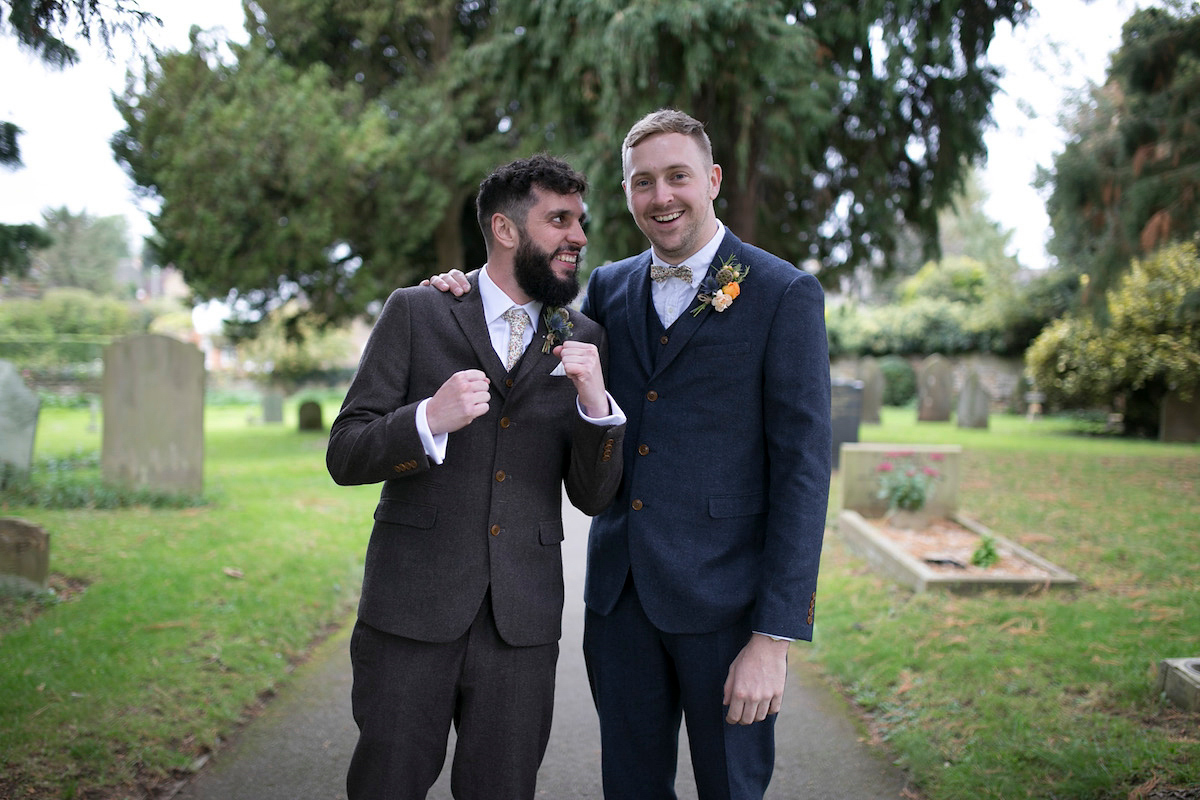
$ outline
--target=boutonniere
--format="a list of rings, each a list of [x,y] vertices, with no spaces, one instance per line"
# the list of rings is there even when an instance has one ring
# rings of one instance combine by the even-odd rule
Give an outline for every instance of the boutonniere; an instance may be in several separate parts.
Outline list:
[[[545,340],[542,349],[543,354],[549,354],[555,346],[562,344],[572,336],[573,324],[570,320],[568,308],[560,307],[547,307],[544,311],[543,316],[546,326]]]
[[[702,292],[697,297],[699,305],[690,312],[695,316],[710,306],[718,312],[724,312],[740,294],[740,284],[748,274],[749,268],[739,263],[732,253],[716,272],[716,284],[719,288],[713,293]]]

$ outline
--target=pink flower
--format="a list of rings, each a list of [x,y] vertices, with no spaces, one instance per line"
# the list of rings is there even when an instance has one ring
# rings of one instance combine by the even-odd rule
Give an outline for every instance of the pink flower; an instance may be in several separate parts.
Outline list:
[[[891,472],[894,467],[890,462],[885,461],[880,463],[877,467],[877,472]]]
[[[939,473],[937,469],[927,466],[923,468],[924,474],[930,477],[934,478],[938,477]]]

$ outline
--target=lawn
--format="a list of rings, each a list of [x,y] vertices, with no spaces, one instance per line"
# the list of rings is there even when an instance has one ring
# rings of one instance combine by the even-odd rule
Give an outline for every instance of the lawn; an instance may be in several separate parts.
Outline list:
[[[873,726],[931,800],[959,798],[1144,798],[1153,786],[1200,786],[1200,714],[1185,714],[1166,704],[1153,689],[1159,660],[1200,655],[1200,448],[1081,435],[1072,421],[995,416],[988,431],[961,430],[949,423],[916,423],[913,411],[886,408],[883,424],[862,426],[861,440],[904,443],[959,443],[965,451],[960,510],[1081,577],[1081,589],[1013,595],[991,592],[968,597],[939,593],[913,594],[873,575],[861,560],[847,553],[835,532],[828,537],[819,592],[820,611],[813,645],[793,651],[813,661],[868,713]]]
[[[793,657],[809,659],[864,710],[875,734],[895,753],[925,798],[1125,798],[1140,787],[1200,785],[1200,715],[1175,711],[1155,694],[1152,681],[1159,659],[1200,654],[1200,448],[1084,436],[1072,421],[995,416],[989,431],[969,431],[937,423],[915,423],[912,410],[885,409],[884,425],[862,426],[864,441],[962,443],[965,475],[959,498],[964,511],[1081,577],[1083,587],[1070,592],[971,596],[910,593],[877,578],[830,533],[825,548],[814,644],[795,645]],[[252,406],[213,407],[206,411],[205,502],[189,507],[57,510],[0,505],[0,513],[30,519],[49,530],[57,598],[0,603],[0,798],[127,798],[183,772],[251,716],[330,626],[345,621],[356,599],[376,487],[336,488],[323,469],[324,436],[296,432],[294,403],[288,405],[284,426],[254,425]],[[44,409],[36,445],[38,464],[94,476],[99,441],[85,410]],[[337,405],[325,403],[327,424]]]

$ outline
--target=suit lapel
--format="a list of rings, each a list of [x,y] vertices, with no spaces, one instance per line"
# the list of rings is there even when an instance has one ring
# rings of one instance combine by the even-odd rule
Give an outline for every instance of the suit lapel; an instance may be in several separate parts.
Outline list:
[[[646,250],[633,270],[627,295],[626,317],[635,351],[645,373],[650,376],[654,371],[654,361],[651,348],[647,314],[654,311],[649,308],[651,303],[650,290],[649,268],[651,261],[650,251]]]
[[[488,377],[492,387],[505,396],[508,391],[504,383],[507,376],[503,365],[492,346],[489,332],[484,317],[482,297],[478,289],[478,270],[467,275],[472,290],[460,297],[451,296],[458,302],[452,304],[451,309],[465,337],[474,351],[482,370]]]
[[[696,314],[692,313],[699,301],[694,300],[668,330],[669,342],[659,355],[654,373],[662,373],[679,354],[694,335],[707,321],[714,314],[719,313],[708,307]],[[740,246],[741,242],[728,228],[697,293],[705,293],[710,294],[716,291],[715,273]],[[736,306],[732,306],[727,311],[722,313],[731,313]]]

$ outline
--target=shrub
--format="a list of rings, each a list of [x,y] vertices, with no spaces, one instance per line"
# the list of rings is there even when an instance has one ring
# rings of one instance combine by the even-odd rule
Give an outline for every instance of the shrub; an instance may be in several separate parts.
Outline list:
[[[917,395],[917,384],[915,371],[906,359],[896,356],[886,356],[879,359],[878,364],[884,380],[883,404],[891,406],[903,406],[912,402]]]

